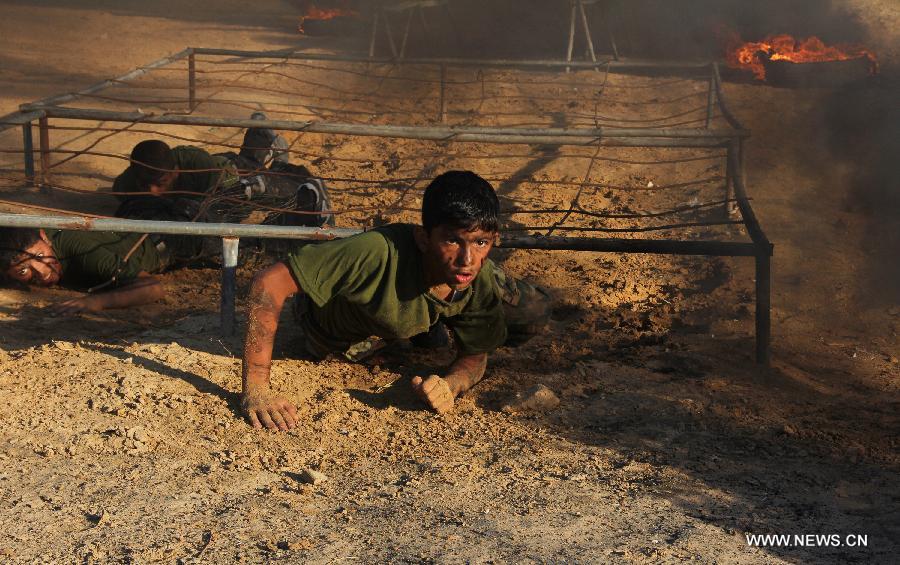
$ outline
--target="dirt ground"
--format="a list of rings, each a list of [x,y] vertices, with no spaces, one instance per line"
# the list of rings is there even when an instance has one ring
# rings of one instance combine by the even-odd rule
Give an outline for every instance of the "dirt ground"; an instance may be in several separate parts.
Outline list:
[[[510,272],[533,279],[550,289],[555,305],[550,331],[520,348],[502,348],[490,357],[488,377],[443,417],[424,411],[409,391],[408,379],[447,359],[404,349],[359,365],[336,360],[316,364],[293,355],[296,330],[286,315],[276,347],[272,386],[297,402],[304,426],[283,435],[252,430],[238,415],[241,338],[219,336],[217,270],[196,269],[162,275],[169,295],[148,309],[59,320],[46,317],[40,309],[73,293],[63,290],[0,290],[0,554],[8,562],[231,561],[551,562],[890,563],[900,548],[900,237],[895,135],[882,124],[896,115],[896,77],[888,60],[885,77],[863,88],[791,90],[744,82],[725,85],[730,105],[751,131],[746,166],[754,209],[775,248],[773,267],[773,361],[766,370],[753,363],[753,265],[751,260],[581,253],[502,251],[495,256]],[[188,46],[275,49],[284,47],[347,48],[334,41],[297,35],[297,9],[292,2],[258,1],[249,15],[246,3],[218,1],[215,8],[132,2],[0,2],[0,110],[94,83]],[[745,534],[867,535],[867,547],[749,547]],[[548,412],[516,412],[503,409],[515,396],[541,383],[555,392],[561,404]],[[884,10],[871,18],[882,46],[892,46],[889,3],[856,1],[851,6]],[[320,471],[328,480],[309,485],[300,476],[305,469]],[[239,292],[245,293],[253,267],[241,270]],[[641,172],[610,167],[609,178]],[[507,196],[531,198],[521,187]]]

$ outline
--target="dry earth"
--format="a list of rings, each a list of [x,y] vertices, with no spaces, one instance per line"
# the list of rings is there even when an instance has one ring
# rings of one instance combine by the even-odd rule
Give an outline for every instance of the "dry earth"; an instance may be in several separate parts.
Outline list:
[[[762,370],[752,364],[752,263],[744,260],[508,251],[497,256],[511,272],[532,277],[552,290],[556,306],[551,331],[519,349],[501,349],[490,359],[489,378],[464,397],[454,412],[442,418],[422,410],[408,389],[408,378],[445,359],[399,350],[362,365],[333,361],[317,364],[291,356],[294,329],[285,317],[272,383],[298,403],[304,426],[285,435],[253,431],[237,415],[240,339],[218,336],[216,270],[192,270],[164,275],[169,297],[148,309],[55,321],[40,310],[70,292],[0,290],[0,555],[8,562],[295,561],[505,562],[509,561],[797,563],[892,562],[900,540],[900,310],[896,176],[879,177],[878,110],[897,103],[890,76],[860,91],[788,90],[753,84],[727,84],[729,102],[752,131],[747,166],[755,210],[775,247],[773,366]],[[0,2],[1,108],[78,88],[191,45],[268,49],[286,46],[344,48],[295,34],[296,11],[289,2],[258,2],[248,15],[246,3],[218,1],[214,10],[170,2]],[[865,534],[869,547],[748,548],[746,534]],[[541,383],[562,401],[557,409],[535,413],[503,411],[512,396]],[[839,119],[870,118],[863,128],[829,129]],[[300,474],[308,468],[325,474],[326,482],[306,484]],[[239,273],[245,291],[252,267]]]

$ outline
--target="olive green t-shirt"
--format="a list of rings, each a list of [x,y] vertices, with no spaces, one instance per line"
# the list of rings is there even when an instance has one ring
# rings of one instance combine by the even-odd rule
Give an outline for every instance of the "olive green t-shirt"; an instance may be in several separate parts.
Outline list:
[[[502,305],[493,282],[493,262],[487,260],[473,283],[452,302],[447,302],[431,295],[425,286],[421,252],[415,244],[412,224],[393,224],[344,239],[312,245],[299,246],[288,255],[287,264],[300,287],[311,299],[310,307],[301,319],[312,353],[318,355],[328,351],[343,351],[353,344],[374,335],[386,339],[407,338],[426,331],[440,319],[453,330],[459,352],[463,355],[490,352],[505,341],[506,329]]]
[[[206,193],[218,184],[224,187],[230,187],[238,182],[237,172],[230,160],[225,157],[212,155],[200,148],[189,146],[175,146],[172,150],[179,173],[172,190]],[[138,183],[134,168],[131,164],[126,170],[115,179],[112,190],[117,193],[124,192],[139,192],[143,190]]]
[[[116,285],[135,279],[140,272],[155,272],[161,270],[162,264],[156,248],[149,238],[145,238],[124,264],[123,259],[142,235],[108,232],[66,231],[47,229],[46,232],[56,255],[62,267],[61,284],[78,288],[90,288],[107,282],[116,277]]]

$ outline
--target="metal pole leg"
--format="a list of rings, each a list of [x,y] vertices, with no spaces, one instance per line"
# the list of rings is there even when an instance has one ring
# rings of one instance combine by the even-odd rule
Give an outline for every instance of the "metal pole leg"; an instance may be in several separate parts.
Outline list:
[[[567,53],[567,62],[571,62],[572,60],[574,44],[575,29],[576,13],[576,7],[574,1],[572,1],[571,6],[571,13],[570,22],[569,37]],[[570,72],[570,67],[566,67],[566,73]]]
[[[40,142],[41,174],[41,181],[40,186],[42,191],[49,192],[50,176],[50,157],[48,118],[45,115],[44,117],[39,118]]]
[[[732,143],[728,145],[726,157],[725,189],[723,211],[723,217],[727,220],[734,211],[734,177],[735,173],[733,165],[733,151],[736,144]]]
[[[33,184],[35,180],[35,171],[34,154],[32,130],[32,123],[29,122],[22,125],[23,143],[24,169],[26,180],[31,182]]]
[[[597,61],[587,18],[583,2],[582,0],[578,0],[578,6],[582,21],[585,37],[592,62],[596,62]]]
[[[708,87],[707,108],[705,128],[709,129],[714,116],[714,108],[716,101],[715,76],[715,71],[711,64],[710,70],[710,74]]]
[[[196,82],[195,61],[195,57],[194,53],[191,53],[188,58],[188,77],[189,111],[193,112],[196,107]]]
[[[231,237],[223,237],[223,260],[220,313],[222,334],[226,336],[233,336],[235,332],[235,305],[236,283],[236,270],[238,259],[239,238]]]
[[[446,75],[446,65],[442,64],[440,66],[440,123],[446,123],[446,97],[445,93]]]
[[[771,313],[771,259],[767,250],[756,256],[756,362],[763,366],[768,366],[770,361]]]
[[[378,26],[379,12],[377,6],[374,11],[374,15],[373,20],[371,38],[370,36],[369,55],[368,54],[370,60],[374,57],[376,40]]]

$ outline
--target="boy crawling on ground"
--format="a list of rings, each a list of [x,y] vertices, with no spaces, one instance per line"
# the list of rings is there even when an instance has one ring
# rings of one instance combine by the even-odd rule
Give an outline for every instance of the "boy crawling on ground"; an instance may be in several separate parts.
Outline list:
[[[442,323],[452,330],[458,354],[444,376],[415,377],[411,383],[417,395],[439,414],[452,409],[455,398],[483,379],[488,353],[512,337],[520,343],[538,331],[549,316],[549,302],[544,291],[505,276],[487,257],[498,235],[498,199],[491,185],[473,172],[451,171],[438,176],[426,189],[422,206],[422,225],[391,224],[346,239],[299,247],[284,260],[257,274],[251,286],[243,364],[242,409],[253,427],[287,431],[299,424],[295,406],[271,391],[269,384],[273,343],[281,310],[288,296],[297,295],[307,353],[319,359],[332,352],[341,352],[374,335],[390,341],[426,334]]]
[[[123,234],[108,232],[89,232],[0,227],[0,278],[20,284],[46,287],[59,285],[88,290],[86,295],[53,305],[49,310],[52,315],[66,315],[81,312],[91,312],[146,304],[160,299],[164,293],[162,285],[150,274],[163,270],[166,265],[157,248],[149,239],[139,234]]]

